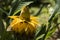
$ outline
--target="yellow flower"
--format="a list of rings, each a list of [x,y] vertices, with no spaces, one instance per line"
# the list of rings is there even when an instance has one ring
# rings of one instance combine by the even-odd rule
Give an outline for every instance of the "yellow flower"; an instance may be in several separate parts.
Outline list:
[[[25,6],[21,11],[21,12],[20,16],[10,16],[8,17],[13,19],[8,28],[7,27],[7,31],[15,31],[16,33],[20,33],[21,34],[25,32],[27,34],[33,34],[36,30],[38,24],[39,24],[37,20],[37,17],[34,17],[30,16],[30,14],[28,8]]]

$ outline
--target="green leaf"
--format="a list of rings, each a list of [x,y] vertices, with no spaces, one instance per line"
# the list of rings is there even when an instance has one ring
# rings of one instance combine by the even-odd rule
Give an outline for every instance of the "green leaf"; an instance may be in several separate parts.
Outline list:
[[[12,2],[10,10],[8,14],[9,16],[13,14],[15,11],[17,7],[21,1],[17,0],[19,1],[16,0]]]
[[[44,38],[42,37],[46,34],[44,34],[40,35],[40,36],[35,39],[38,40],[42,38]]]
[[[54,32],[56,31],[56,27],[53,27],[46,35],[45,40],[47,40],[47,38],[51,37]]]
[[[37,28],[36,35],[35,33],[36,38],[40,36],[45,33],[46,29],[46,25],[43,25],[39,28]]]
[[[53,11],[51,16],[50,16],[48,21],[50,22],[56,14],[60,8],[60,0],[57,0],[56,6],[54,7],[54,11]]]

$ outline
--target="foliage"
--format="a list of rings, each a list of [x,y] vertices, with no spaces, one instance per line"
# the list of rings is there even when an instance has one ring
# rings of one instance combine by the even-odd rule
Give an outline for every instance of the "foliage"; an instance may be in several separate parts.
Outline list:
[[[16,38],[15,37],[13,33],[14,32],[7,32],[6,30],[11,21],[12,20],[7,17],[9,16],[16,15],[20,15],[21,9],[23,6],[28,6],[32,16],[34,16],[38,17],[38,21],[39,21],[41,26],[38,27],[34,36],[33,40],[46,40],[53,35],[53,34],[57,28],[58,24],[59,26],[60,20],[59,22],[60,18],[59,19],[60,15],[60,11],[59,13],[60,9],[60,5],[58,4],[60,4],[60,0],[0,0],[0,40],[20,40]],[[50,9],[51,7],[51,11]]]

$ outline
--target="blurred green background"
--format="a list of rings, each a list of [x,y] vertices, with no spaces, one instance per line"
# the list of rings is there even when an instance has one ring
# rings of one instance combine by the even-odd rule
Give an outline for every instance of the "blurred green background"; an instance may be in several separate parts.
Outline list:
[[[60,18],[59,17],[60,17],[60,5],[59,4],[60,4],[60,0],[0,0],[0,40],[20,40],[14,37],[13,33],[12,32],[8,32],[6,30],[10,23],[12,21],[8,18],[8,16],[12,16],[12,15],[19,15],[21,11],[21,9],[23,6],[28,6],[29,7],[29,9],[32,16],[35,16],[39,18],[38,20],[39,20],[41,26],[40,28],[37,28],[36,32],[34,37],[33,40],[57,40],[58,38],[60,38],[60,36],[59,36],[60,34],[59,34],[60,33]],[[56,34],[56,39],[55,39],[55,36],[54,36]],[[56,33],[57,32],[57,33]]]

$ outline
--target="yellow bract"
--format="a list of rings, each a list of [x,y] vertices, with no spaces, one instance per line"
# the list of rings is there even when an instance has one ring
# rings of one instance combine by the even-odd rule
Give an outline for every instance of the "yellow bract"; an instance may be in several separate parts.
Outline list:
[[[17,32],[17,33],[21,33],[25,32],[26,34],[30,34],[34,33],[37,27],[36,27],[38,24],[38,22],[35,17],[31,17],[30,22],[23,20],[20,19],[19,16],[8,16],[14,20],[12,21],[7,29],[7,31],[12,31],[10,30]]]

